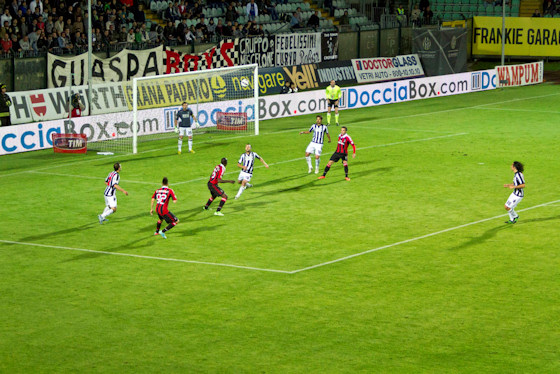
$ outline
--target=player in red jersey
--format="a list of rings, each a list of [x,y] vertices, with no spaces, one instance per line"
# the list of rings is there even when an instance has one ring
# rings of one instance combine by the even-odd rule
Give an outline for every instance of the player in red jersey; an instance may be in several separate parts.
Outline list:
[[[353,153],[352,157],[355,158],[356,156],[356,148],[354,143],[351,137],[347,133],[347,128],[344,126],[341,127],[341,132],[338,138],[337,147],[336,151],[334,152],[325,168],[324,172],[322,176],[318,177],[318,179],[325,179],[326,175],[330,169],[331,165],[341,159],[343,160],[343,162],[345,173],[345,178],[348,182],[350,179],[348,176],[348,147],[350,144],[353,148]]]
[[[168,178],[164,177],[162,181],[162,187],[154,192],[151,201],[151,205],[150,214],[153,215],[153,209],[154,201],[157,201],[156,208],[156,212],[159,218],[157,222],[156,231],[153,235],[161,235],[162,238],[167,239],[165,232],[167,232],[179,223],[179,219],[172,213],[168,209],[169,200],[172,199],[176,204],[177,198],[173,190],[168,187]],[[160,230],[163,219],[167,222],[168,226],[162,230]]]
[[[218,185],[218,183],[235,183],[235,180],[225,180],[221,179],[226,170],[227,162],[227,158],[221,158],[221,164],[217,165],[214,169],[212,174],[207,184],[211,194],[211,197],[203,208],[204,210],[208,210],[211,204],[215,198],[219,196],[222,198],[218,207],[214,215],[223,216],[223,214],[221,211],[228,197],[222,189]]]

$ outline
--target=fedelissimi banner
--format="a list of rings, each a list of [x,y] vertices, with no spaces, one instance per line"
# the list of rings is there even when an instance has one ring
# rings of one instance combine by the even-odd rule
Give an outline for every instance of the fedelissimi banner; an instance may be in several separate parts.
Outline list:
[[[420,78],[343,88],[340,108],[349,109],[366,107],[488,90],[495,89],[497,84],[496,69],[433,77]],[[82,133],[86,135],[89,142],[101,141],[118,137],[132,137],[132,115],[129,111],[95,116],[41,122],[18,126],[0,127],[0,155],[43,149],[52,147],[51,133]],[[260,98],[257,109],[252,103],[253,99],[235,100],[203,103],[199,104],[196,116],[201,127],[215,126],[218,112],[236,112],[247,113],[247,121],[253,121],[257,110],[261,120],[308,114],[323,113],[328,109],[324,89],[287,95],[273,95]],[[178,105],[165,108],[139,110],[137,126],[139,136],[154,133],[168,132],[173,130],[173,113],[179,110]]]
[[[505,20],[505,55],[510,56],[515,56],[554,57],[560,56],[560,18],[507,17]],[[502,17],[473,17],[472,52],[473,55],[501,55],[502,31]]]
[[[424,71],[417,54],[407,55],[392,57],[363,58],[357,59],[352,59],[352,63],[358,83],[369,83],[378,82],[401,79],[411,78],[424,76]]]

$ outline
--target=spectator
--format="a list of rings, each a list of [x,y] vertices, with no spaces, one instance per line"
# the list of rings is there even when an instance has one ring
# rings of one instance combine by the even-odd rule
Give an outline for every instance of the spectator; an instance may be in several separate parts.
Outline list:
[[[405,18],[405,11],[402,3],[400,4],[399,4],[396,10],[397,19],[400,23],[404,22]]]
[[[207,28],[207,35],[209,40],[213,40],[213,39],[216,34],[216,25],[214,22],[213,18],[210,18]]]
[[[192,25],[190,29],[188,28],[185,29],[183,37],[184,43],[186,45],[194,43],[195,39],[195,34],[193,33],[194,27]]]
[[[316,29],[319,27],[320,23],[320,19],[318,15],[320,13],[317,11],[315,11],[311,16],[308,21],[307,23],[307,27],[310,27]]]
[[[175,34],[175,28],[172,21],[168,21],[166,26],[164,27],[163,34],[166,40],[170,41],[176,39]]]
[[[84,36],[80,31],[76,31],[74,35],[74,38],[73,43],[75,47],[76,48],[80,51],[81,51],[87,48],[88,43]]]
[[[548,0],[544,2],[543,11],[544,14],[554,16],[555,11],[555,7],[553,2],[552,0]]]
[[[72,105],[71,113],[69,113],[69,118],[81,117],[82,112],[85,108],[85,106],[81,97],[79,93],[77,93],[72,95],[71,100],[71,107]]]
[[[344,11],[344,13],[339,19],[339,24],[342,25],[349,25],[349,16],[348,11]]]
[[[58,38],[58,44],[59,48],[61,48],[63,53],[70,53],[73,47],[71,43],[69,43],[69,39],[67,37],[66,33],[63,31]]]
[[[536,18],[540,18],[542,16],[539,10],[540,9],[535,9],[534,14],[533,12],[532,17]]]
[[[428,5],[423,13],[424,24],[429,25],[431,24],[433,17],[433,12],[431,11],[431,7]]]
[[[18,12],[19,8],[18,0],[12,0],[12,2],[10,6],[9,7],[9,11],[12,17],[16,17]]]
[[[119,43],[123,43],[123,44],[127,42],[127,34],[126,27],[124,26],[122,26],[120,31],[117,36],[117,40]]]
[[[45,28],[45,25],[43,16],[41,14],[37,20],[37,28],[41,29],[42,30],[46,29]]]
[[[195,2],[194,5],[191,10],[191,18],[195,18],[194,19],[198,18],[202,15],[203,11],[201,5],[200,6],[199,2]]]
[[[255,0],[250,0],[250,4],[249,2],[246,7],[246,12],[247,16],[250,21],[254,21],[258,16],[259,14],[259,10],[257,4],[255,4]]]
[[[225,18],[226,22],[231,21],[229,22],[233,22],[237,20],[238,16],[237,12],[234,10],[232,5],[230,4],[227,9],[225,14]]]
[[[265,35],[264,28],[262,24],[260,25],[259,25],[257,30],[256,31],[256,36],[264,37]]]
[[[130,28],[127,35],[127,42],[129,45],[130,47],[135,41],[135,36],[134,29],[132,28]]]
[[[25,35],[20,42],[20,47],[22,52],[27,53],[31,51],[32,51],[31,42],[30,44],[29,37],[26,35]]]
[[[242,26],[238,25],[233,25],[232,28],[232,36],[235,38],[239,38],[244,36],[242,28]]]
[[[41,33],[36,45],[38,51],[45,51],[48,49],[49,43],[49,42],[44,32],[41,32]]]
[[[223,29],[222,31],[222,35],[225,37],[232,37],[233,35],[233,28],[232,23],[231,21],[227,21],[226,25]]]
[[[32,49],[36,52],[38,51],[37,43],[41,35],[42,31],[41,29],[37,29],[37,30],[33,32],[28,35],[30,44]]]
[[[2,83],[0,86],[0,126],[9,126],[11,125],[9,108],[12,103],[10,97],[6,94],[7,89],[6,85]]]
[[[221,36],[223,35],[224,27],[223,23],[221,18],[219,18],[215,29],[215,33],[217,36]]]
[[[5,8],[4,13],[0,18],[0,24],[4,25],[3,24],[7,21],[10,25],[11,24],[13,17],[11,16],[8,8]]]
[[[111,34],[109,30],[105,30],[103,34],[103,43],[107,45],[115,45],[116,43],[116,39]]]
[[[59,49],[58,44],[58,37],[56,32],[51,33],[53,34],[48,35],[47,39],[48,45],[47,47],[49,52],[56,53],[57,53]]]
[[[291,83],[290,81],[286,81],[284,87],[283,85],[281,93],[284,94],[289,94],[291,91]]]
[[[54,30],[54,26],[53,17],[50,15],[49,15],[45,24],[45,31],[47,35],[52,33]]]
[[[410,19],[413,25],[417,27],[419,27],[421,26],[420,19],[421,13],[418,4],[414,4],[414,9],[412,10]]]
[[[295,12],[293,12],[290,23],[291,28],[294,29],[300,28],[300,26],[299,21],[297,17],[297,13]]]
[[[143,5],[139,3],[138,8],[134,17],[134,20],[139,23],[144,23],[146,20],[145,14],[143,10]]]
[[[425,11],[428,6],[430,6],[430,4],[429,0],[420,0],[419,7],[420,11],[423,12]]]
[[[276,4],[272,3],[271,0],[264,0],[264,2],[263,6],[268,12],[271,18],[271,20],[275,21],[279,20],[279,16],[276,8]]]
[[[75,32],[79,32],[83,34],[85,30],[84,24],[82,21],[82,17],[77,15],[76,20],[72,25],[72,31]]]
[[[19,26],[18,19],[13,19],[12,24],[8,29],[10,33],[10,34],[14,34],[19,38],[20,36],[24,34],[20,28]],[[27,31],[26,29],[25,31]]]
[[[9,36],[8,33],[5,33],[1,41],[2,48],[2,52],[7,53],[12,49],[12,41],[11,41]]]
[[[12,34],[11,38],[12,50],[16,52],[21,52],[22,50],[19,43],[16,35],[14,34]]]
[[[59,16],[58,20],[54,23],[54,31],[59,34],[63,32],[64,28],[64,18],[63,16]]]
[[[205,42],[206,40],[206,35],[203,30],[199,27],[198,27],[196,28],[195,29],[195,37],[198,42]]]

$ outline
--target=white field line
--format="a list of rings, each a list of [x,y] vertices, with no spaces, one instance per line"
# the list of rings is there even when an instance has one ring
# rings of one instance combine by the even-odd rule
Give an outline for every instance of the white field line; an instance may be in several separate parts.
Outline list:
[[[520,109],[516,109],[498,108],[475,108],[477,109],[486,110],[490,110],[509,111],[523,112],[538,113],[545,113],[560,114],[560,111],[544,111],[540,110]]]
[[[4,240],[0,240],[0,243],[58,249],[94,253],[108,255],[112,255],[154,260],[186,263],[204,265],[226,267],[248,270],[266,272],[289,274],[294,274],[330,265],[384,249],[395,247],[404,244],[445,233],[488,221],[507,216],[507,214],[500,215],[480,220],[449,228],[428,234],[379,247],[326,262],[291,271],[255,267],[238,265],[200,261],[150,256],[125,253],[94,250],[89,249],[50,245]],[[560,203],[560,200],[556,200],[520,210],[518,211],[521,212],[552,205]]]
[[[70,247],[49,245],[34,243],[21,242],[4,240],[0,240],[0,243],[30,246],[76,251],[108,255],[112,255],[130,257],[154,260],[186,263],[206,265],[226,267],[268,272],[283,273],[289,274],[291,272],[287,271],[261,268],[246,266],[200,261],[189,260],[141,255],[117,252],[112,252]]]
[[[479,108],[492,105],[535,99],[560,95],[560,93],[553,93],[555,94],[542,95],[501,101],[466,107],[456,108],[415,114],[402,116],[388,117],[374,119],[370,120],[356,121],[355,123],[371,122],[395,120],[406,118],[410,118],[429,115],[430,116],[437,114]],[[66,163],[59,163],[45,167],[29,170],[6,174],[0,174],[0,178],[29,172],[30,171],[45,170],[70,165],[87,162],[96,161],[106,159],[122,158],[129,155],[118,155],[114,156],[106,156],[94,157],[82,160]],[[171,149],[176,147],[174,145],[169,147],[162,148],[155,150],[149,150],[138,152],[138,154],[148,153],[158,151],[162,149]],[[281,130],[281,131],[267,133],[263,133],[260,135],[269,135],[294,131],[295,130]],[[242,135],[233,137],[221,138],[218,140],[227,140],[247,137],[251,135]],[[203,141],[199,143],[211,143],[215,140],[209,140],[207,141]]]
[[[508,215],[506,214],[500,215],[480,220],[457,226],[449,228],[428,234],[390,244],[365,251],[340,258],[326,262],[295,270],[289,273],[293,274],[317,268],[340,262],[360,256],[381,250],[394,247],[426,238],[434,236],[452,231],[477,224],[500,218]],[[553,201],[541,204],[520,210],[518,212],[526,211],[554,204],[560,202],[560,200]]]

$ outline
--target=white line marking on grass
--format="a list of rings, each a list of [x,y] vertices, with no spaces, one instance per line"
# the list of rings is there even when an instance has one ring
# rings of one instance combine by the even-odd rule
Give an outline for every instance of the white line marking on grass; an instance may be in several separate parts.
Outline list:
[[[486,106],[519,101],[535,99],[560,95],[560,93],[555,93],[553,94],[543,95],[521,98],[478,105],[437,111],[433,111],[403,116],[387,117],[370,120],[357,121],[354,123],[372,122],[381,121],[396,120],[404,118],[411,118],[420,116],[433,115],[437,114],[483,107]],[[131,154],[127,154],[123,155],[93,157],[83,160],[66,163],[60,163],[40,168],[5,174],[0,174],[0,178],[16,175],[32,171],[45,170],[70,165],[87,162],[127,157],[131,156]],[[241,138],[252,136],[248,134],[238,136],[221,138],[199,142],[196,144],[211,143],[217,140],[225,140]],[[171,146],[162,148],[143,151],[138,152],[138,154],[149,153],[159,151],[163,149],[172,149],[177,146]],[[264,132],[260,135],[269,135],[294,131],[298,129],[293,130],[292,129],[268,133]]]
[[[200,261],[189,260],[141,255],[117,252],[112,252],[70,247],[49,245],[34,243],[21,242],[4,240],[0,240],[0,243],[39,247],[48,248],[59,249],[92,253],[108,255],[112,255],[138,258],[155,260],[164,261],[177,262],[225,267],[237,268],[241,269],[258,271],[280,273],[290,274],[290,271],[261,268],[246,266],[229,264]]]
[[[507,214],[500,215],[457,226],[421,236],[401,241],[372,249],[326,262],[291,271],[255,267],[221,263],[170,258],[115,252],[104,251],[70,247],[49,245],[44,244],[23,242],[4,240],[0,240],[0,243],[48,248],[94,253],[106,255],[112,255],[153,260],[185,263],[235,268],[247,270],[287,274],[294,274],[340,262],[384,249],[394,247],[419,240],[473,225],[484,222],[507,216]],[[560,199],[520,210],[522,212],[542,207],[560,203]]]
[[[476,108],[474,109],[489,110],[509,111],[523,112],[540,113],[545,113],[560,114],[560,111],[543,111],[539,110],[521,109],[517,109],[497,108],[488,108],[484,107],[486,108]]]
[[[466,227],[485,222],[506,216],[507,214],[500,215],[488,218],[449,228],[435,232],[421,236],[405,240],[357,253],[330,261],[318,264],[289,272],[293,274],[317,268],[340,262],[360,256],[381,250],[394,247],[411,242],[445,233]],[[558,203],[560,200],[556,200],[550,202],[541,204],[520,210],[517,212],[522,212]]]

